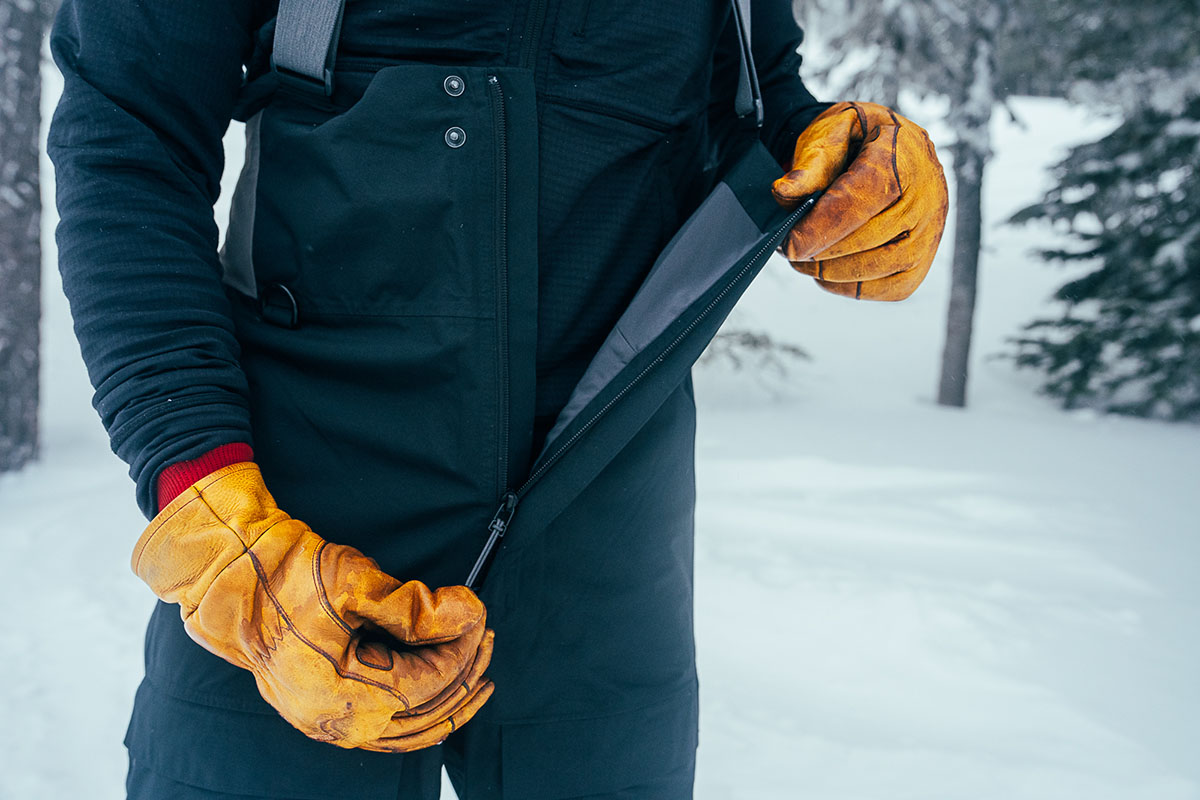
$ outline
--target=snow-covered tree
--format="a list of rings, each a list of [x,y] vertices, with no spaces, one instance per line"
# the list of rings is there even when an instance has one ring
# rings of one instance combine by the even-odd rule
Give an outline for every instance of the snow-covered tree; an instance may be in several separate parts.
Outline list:
[[[1192,0],[1170,0],[1138,7],[1103,9],[1106,3],[1094,0],[1084,35],[1076,39],[1074,69],[1081,80],[1071,90],[1078,99],[1123,110],[1125,122],[1102,140],[1077,147],[1056,168],[1057,185],[1037,204],[1016,215],[1015,221],[1050,220],[1071,232],[1071,246],[1042,253],[1050,261],[1091,265],[1091,271],[1064,284],[1055,295],[1064,304],[1061,317],[1034,320],[1016,341],[1015,362],[1046,372],[1045,391],[1070,407],[1088,406],[1114,412],[1173,419],[1200,420],[1200,34],[1200,6]]]

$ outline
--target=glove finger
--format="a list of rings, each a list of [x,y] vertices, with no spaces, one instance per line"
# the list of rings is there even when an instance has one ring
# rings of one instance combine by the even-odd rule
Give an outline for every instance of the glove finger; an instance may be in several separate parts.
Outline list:
[[[470,668],[469,673],[437,698],[411,712],[396,712],[381,733],[381,738],[395,738],[421,732],[452,718],[457,712],[471,701],[486,681],[483,676],[490,659],[490,645],[487,653],[483,653]]]
[[[837,114],[827,123],[823,123],[818,135],[801,136],[797,142],[791,171],[774,182],[772,189],[777,202],[785,206],[795,205],[809,195],[830,186],[838,175],[844,171],[864,137],[862,123],[856,110],[848,107],[844,113]]]
[[[486,681],[477,687],[475,692],[466,703],[449,718],[428,729],[409,735],[394,737],[383,737],[358,745],[364,749],[382,752],[408,752],[440,744],[452,733],[472,718],[491,696],[494,690],[494,684],[490,681]]]
[[[885,126],[874,130],[860,152],[844,173],[837,177],[812,208],[789,233],[783,248],[785,256],[792,261],[810,260],[863,226],[901,198],[901,190],[894,155],[894,148],[898,130],[895,126]]]
[[[813,257],[825,260],[867,251],[910,236],[934,235],[934,225],[939,232],[944,224],[947,207],[945,179],[931,142],[921,129],[911,125],[897,129],[896,142],[897,167],[896,176],[903,179],[900,199],[852,232]]]
[[[371,622],[406,644],[421,645],[443,642],[457,638],[482,625],[486,615],[484,605],[471,590],[464,586],[441,587],[434,592],[417,580],[402,584],[376,568],[373,575],[360,576],[346,596],[346,605],[359,619]]]
[[[829,261],[803,262],[793,265],[797,270],[815,277],[820,287],[835,294],[858,299],[889,301],[906,299],[913,292],[927,274],[932,263],[932,252],[925,256],[926,248],[916,247],[910,238],[863,253],[853,254]]]
[[[906,270],[890,276],[869,281],[850,283],[838,283],[816,280],[819,287],[834,294],[856,299],[888,302],[904,300],[914,292],[923,279],[924,273],[919,270]]]
[[[392,718],[398,720],[406,717],[431,716],[442,719],[449,715],[454,703],[451,698],[457,695],[459,699],[473,691],[490,663],[494,645],[494,632],[488,629],[473,659],[466,664],[463,671],[438,695],[426,702],[409,710],[395,713]]]
[[[458,638],[449,642],[415,648],[409,651],[395,652],[389,678],[406,711],[411,711],[434,700],[448,687],[456,685],[472,664],[485,638],[486,629],[481,625]]]
[[[813,256],[816,260],[827,261],[858,253],[864,253],[907,238],[910,234],[903,213],[892,213],[900,207],[898,203],[869,220],[859,228],[837,242]]]

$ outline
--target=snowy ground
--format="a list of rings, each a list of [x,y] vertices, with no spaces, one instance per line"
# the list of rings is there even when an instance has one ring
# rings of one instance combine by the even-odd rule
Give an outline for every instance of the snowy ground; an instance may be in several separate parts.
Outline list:
[[[1200,798],[1200,538],[1200,429],[1061,412],[1033,394],[1034,379],[986,357],[1038,310],[1061,274],[1037,264],[1026,252],[1044,233],[988,227],[969,411],[951,411],[932,404],[948,285],[948,257],[910,301],[896,306],[860,305],[821,293],[777,262],[758,280],[732,322],[803,345],[814,357],[781,376],[752,377],[718,364],[697,371],[700,404],[697,613],[703,699],[697,798],[830,800],[1184,800]],[[125,759],[120,742],[140,667],[142,630],[152,597],[128,570],[128,552],[144,523],[132,505],[132,488],[94,418],[67,311],[52,270],[47,273],[45,312],[45,438],[42,463],[0,481],[0,664],[0,700],[6,713],[0,736],[0,799],[120,798]],[[1029,128],[997,123],[998,155],[989,176],[987,219],[996,221],[1037,196],[1045,181],[1040,171],[1067,141],[1091,137],[1105,125],[1054,103],[1019,103]]]

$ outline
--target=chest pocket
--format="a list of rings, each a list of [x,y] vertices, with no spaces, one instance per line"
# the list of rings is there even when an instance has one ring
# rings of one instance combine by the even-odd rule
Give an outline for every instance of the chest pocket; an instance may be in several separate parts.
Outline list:
[[[707,79],[719,18],[728,12],[728,4],[719,0],[665,0],[649,3],[627,0],[579,0],[563,3],[556,18],[548,72],[548,89],[554,99],[640,120],[653,127],[671,127],[694,115],[706,102]]]
[[[227,252],[249,251],[256,286],[286,285],[306,313],[389,316],[422,315],[479,315],[492,313],[494,260],[497,118],[487,90],[488,77],[481,68],[451,69],[422,65],[398,65],[376,71],[362,95],[347,110],[328,107],[282,92],[251,121],[253,153],[247,154],[253,176],[244,175],[238,194],[252,193],[253,213],[232,219]]]

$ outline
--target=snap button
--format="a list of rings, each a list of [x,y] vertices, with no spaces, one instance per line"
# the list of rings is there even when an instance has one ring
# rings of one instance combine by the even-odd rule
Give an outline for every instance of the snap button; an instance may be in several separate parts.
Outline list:
[[[456,126],[448,129],[445,134],[445,143],[452,148],[458,148],[465,144],[466,138],[465,131],[461,128]]]
[[[451,75],[445,78],[443,86],[448,95],[456,97],[462,95],[465,89],[465,84],[462,78],[456,75]]]

